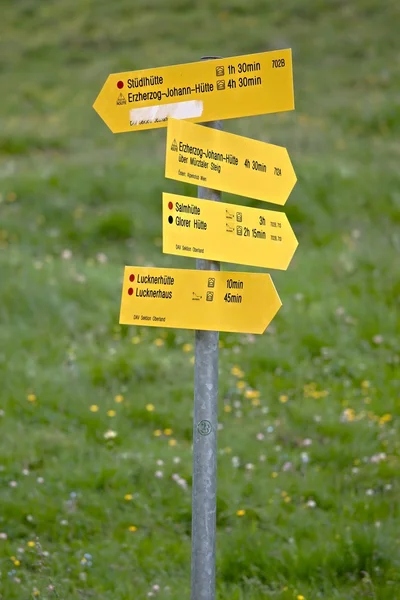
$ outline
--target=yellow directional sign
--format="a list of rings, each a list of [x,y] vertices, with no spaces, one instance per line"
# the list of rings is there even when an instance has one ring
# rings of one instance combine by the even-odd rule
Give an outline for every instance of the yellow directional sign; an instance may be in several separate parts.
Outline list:
[[[200,126],[184,120],[168,119],[165,175],[169,178],[235,194],[241,195],[281,205],[285,204],[297,180],[295,173],[286,148],[258,141],[218,130]]]
[[[259,209],[164,193],[163,198],[163,252],[165,253],[282,270],[287,269],[297,247],[298,242],[285,214],[281,212]]]
[[[292,59],[291,49],[177,65],[109,75],[95,102],[93,107],[113,133],[117,133],[162,127],[167,126],[167,118],[185,119],[200,122],[294,110]]]
[[[270,275],[262,273],[248,273],[154,268],[129,266],[125,267],[119,324],[246,333],[262,334],[282,305]]]

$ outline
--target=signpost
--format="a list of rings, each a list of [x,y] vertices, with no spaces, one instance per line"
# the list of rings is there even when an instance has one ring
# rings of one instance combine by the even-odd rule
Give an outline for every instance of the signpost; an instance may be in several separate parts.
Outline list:
[[[163,193],[163,253],[173,254],[198,258],[213,259],[226,262],[283,270],[287,269],[297,247],[298,242],[285,214],[277,211],[264,210],[226,203],[220,203]]]
[[[109,75],[95,102],[93,107],[113,133],[120,133],[162,127],[166,127],[168,118],[187,119],[197,122],[206,122],[218,119],[226,119],[286,111],[294,109],[293,77],[292,68],[292,54],[290,49],[282,50],[221,59],[217,59]]]
[[[220,272],[212,273],[208,271],[138,267],[125,267],[120,316],[120,324],[216,331],[262,334],[282,305],[270,275],[262,273]]]
[[[199,328],[195,333],[195,363],[194,386],[193,427],[193,468],[192,491],[192,525],[191,548],[191,600],[214,600],[216,587],[216,523],[217,501],[217,448],[218,414],[219,358],[219,332],[220,326],[216,326],[214,331],[203,331]],[[196,268],[210,275],[220,271],[220,264],[214,260],[197,259]],[[202,200],[221,201],[221,194],[214,190],[198,186],[198,199]],[[206,124],[213,129],[222,130],[222,121],[217,121]]]
[[[198,185],[205,185],[214,189],[270,202],[284,206],[297,180],[295,173],[286,148],[270,144],[225,132],[196,125],[185,120],[169,119],[167,133],[165,177]]]
[[[191,600],[215,600],[216,485],[218,366],[219,331],[262,334],[279,309],[281,302],[270,276],[263,273],[222,272],[218,260],[286,270],[298,243],[285,215],[279,212],[219,203],[221,190],[284,205],[297,180],[286,149],[222,132],[222,122],[216,120],[294,110],[294,99],[291,49],[222,59],[211,56],[199,62],[109,75],[93,106],[113,133],[144,130],[168,126],[167,139],[166,177],[198,184],[198,199],[168,194],[163,195],[163,250],[167,253],[196,257],[196,270],[137,267],[125,267],[119,323],[130,325],[195,329],[195,364],[193,453]],[[207,127],[194,126],[191,122],[206,122]]]

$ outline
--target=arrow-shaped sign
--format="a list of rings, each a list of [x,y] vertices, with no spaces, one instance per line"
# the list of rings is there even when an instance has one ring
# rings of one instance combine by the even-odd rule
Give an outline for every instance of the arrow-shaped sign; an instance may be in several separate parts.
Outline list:
[[[163,198],[163,252],[165,253],[275,269],[286,270],[299,244],[285,214],[278,211],[265,210],[164,193]]]
[[[270,276],[262,273],[250,273],[135,267],[125,267],[119,324],[232,332],[262,334],[282,305]]]
[[[291,49],[277,51],[163,67],[109,75],[95,102],[93,107],[113,133],[117,133],[162,127],[166,127],[168,118],[185,119],[200,122],[294,110],[292,59]]]
[[[266,143],[214,129],[199,126],[184,120],[168,119],[165,175],[169,178],[227,192],[270,202],[281,205],[285,204],[297,180],[295,173],[286,148]]]

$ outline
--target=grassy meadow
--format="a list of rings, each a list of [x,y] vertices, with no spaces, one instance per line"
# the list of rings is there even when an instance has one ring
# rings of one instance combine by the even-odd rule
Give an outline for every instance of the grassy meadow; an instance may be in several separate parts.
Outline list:
[[[209,54],[228,56],[291,47],[293,51],[296,111],[224,122],[225,130],[287,147],[299,180],[284,208],[300,242],[288,272],[271,272],[284,306],[263,336],[220,334],[220,357],[217,573],[217,600],[400,600],[400,326],[399,311],[400,289],[400,54],[398,42],[400,3],[375,0],[202,1],[172,0],[71,0],[48,2],[3,0],[0,25],[0,599],[184,600],[190,597],[191,462],[194,333],[190,331],[118,326],[123,267],[128,264],[194,268],[193,259],[163,255],[161,247],[161,193],[197,194],[195,187],[164,179],[165,129],[113,135],[91,107],[109,73],[194,61]],[[272,205],[224,194],[223,200],[278,210]],[[253,270],[225,264],[224,269]]]

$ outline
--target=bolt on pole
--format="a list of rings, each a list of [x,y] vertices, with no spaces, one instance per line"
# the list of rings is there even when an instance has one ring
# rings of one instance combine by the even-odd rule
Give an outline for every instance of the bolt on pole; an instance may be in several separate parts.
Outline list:
[[[192,497],[192,547],[191,570],[191,600],[215,600],[216,540],[216,502],[217,480],[218,372],[219,348],[219,331],[195,331],[194,417],[193,438],[193,474]],[[211,189],[198,186],[198,198],[217,201],[221,200],[221,193]],[[196,268],[201,270],[220,271],[220,262],[197,259]],[[222,130],[222,121],[212,121],[203,125],[215,129]],[[220,57],[205,57],[201,60],[215,59]]]

